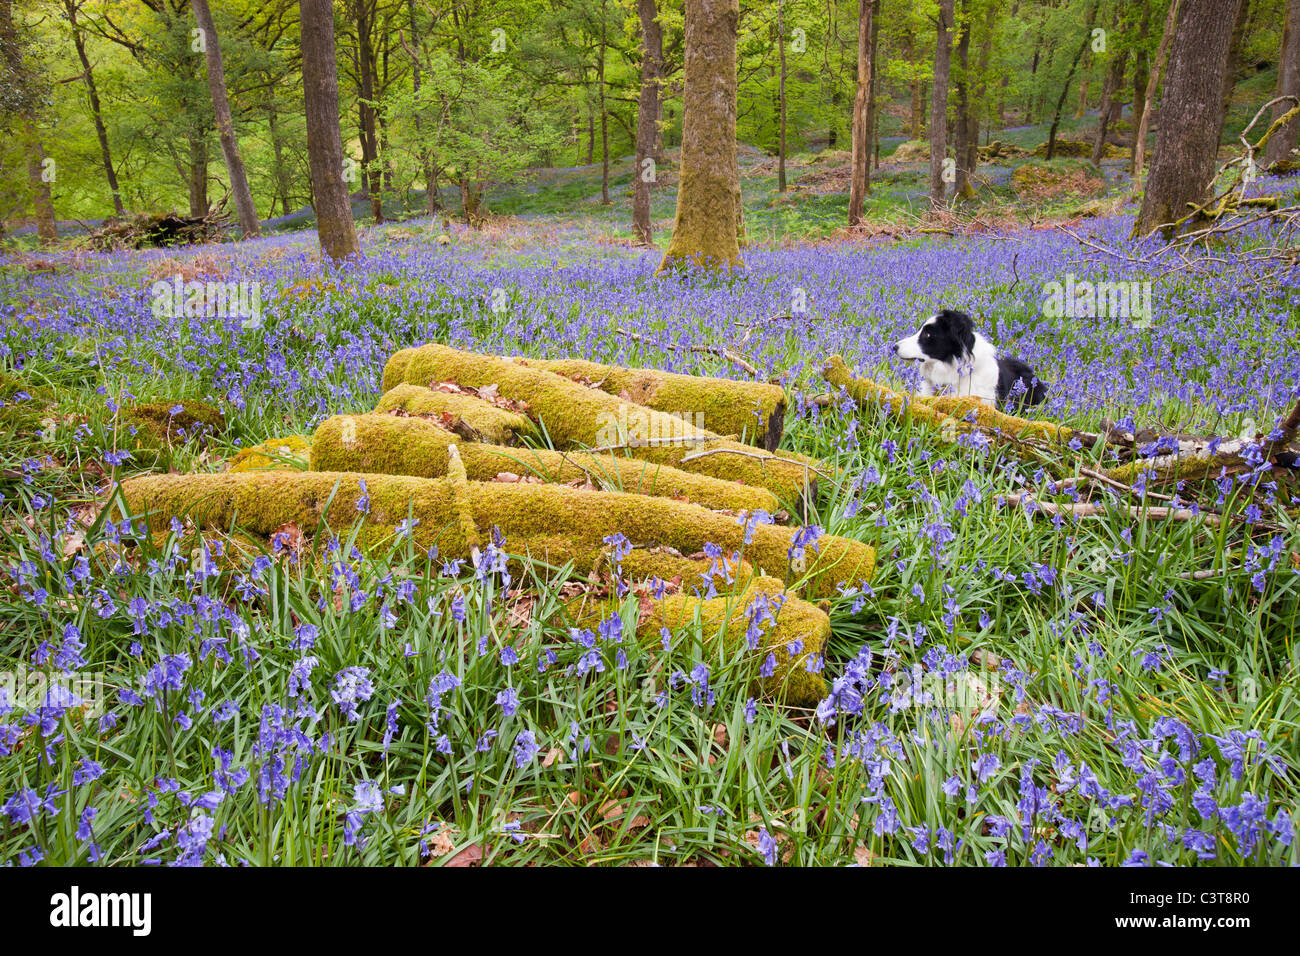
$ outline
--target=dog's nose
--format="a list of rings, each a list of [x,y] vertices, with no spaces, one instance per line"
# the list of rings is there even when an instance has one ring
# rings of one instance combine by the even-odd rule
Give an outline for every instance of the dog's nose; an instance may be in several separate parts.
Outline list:
[[[896,354],[898,353],[899,349],[898,343],[896,342],[891,344],[890,349],[891,353]]]

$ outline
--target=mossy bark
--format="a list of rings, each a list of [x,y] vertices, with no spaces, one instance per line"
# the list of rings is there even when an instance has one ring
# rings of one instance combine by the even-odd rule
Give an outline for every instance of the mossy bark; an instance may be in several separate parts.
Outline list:
[[[409,382],[450,381],[473,388],[495,385],[501,395],[523,402],[553,445],[566,448],[625,449],[634,457],[696,473],[763,487],[794,504],[812,489],[818,464],[794,453],[771,454],[698,428],[681,417],[641,406],[542,369],[514,360],[462,351],[438,344],[427,344],[391,360],[384,376],[386,382],[400,375]]]
[[[757,569],[819,596],[835,594],[839,584],[857,585],[871,578],[874,568],[874,549],[858,541],[823,534],[801,554],[791,554],[798,529],[769,525],[752,527],[750,544],[744,544],[745,528],[736,518],[682,502],[653,497],[538,484],[466,482],[462,488],[451,481],[375,474],[320,472],[251,472],[202,475],[155,475],[125,480],[121,487],[131,515],[146,517],[151,528],[161,528],[173,517],[188,517],[201,527],[225,529],[235,526],[264,535],[291,521],[309,535],[323,525],[338,532],[351,528],[361,515],[357,505],[365,498],[366,526],[361,537],[368,543],[385,540],[410,516],[419,523],[407,527],[415,544],[425,548],[436,544],[445,557],[468,557],[474,544],[458,522],[457,511],[468,499],[478,537],[485,540],[498,528],[511,552],[560,565],[570,562],[582,574],[598,568],[607,537],[622,534],[632,546],[650,554],[665,547],[681,555],[694,555],[713,543],[726,554],[738,552]]]
[[[458,437],[430,420],[378,414],[335,416],[319,425],[312,443],[311,468],[318,471],[347,471],[436,478],[448,475],[449,448],[457,443],[469,480],[490,481],[503,472],[532,476],[555,484],[589,481],[598,488],[689,501],[707,508],[776,512],[781,501],[767,489],[726,481],[612,453],[566,452],[459,441]]]
[[[771,676],[756,678],[757,691],[795,705],[813,706],[827,694],[823,676],[808,670],[808,665],[822,655],[831,630],[828,615],[814,605],[784,591],[781,581],[760,575],[728,595],[705,599],[679,592],[644,604],[636,630],[637,641],[648,646],[659,644],[661,627],[673,632],[686,631],[707,650],[720,639],[730,651],[745,648],[751,613],[762,621],[763,631],[758,648],[750,653],[757,656],[759,668],[770,652],[777,663]],[[578,626],[594,627],[598,621],[618,611],[617,601],[594,601],[585,597],[567,605]],[[751,612],[757,599],[771,608],[776,619],[769,623],[758,609]]]
[[[897,416],[907,415],[938,430],[970,431],[977,428],[1014,439],[1037,439],[1065,443],[1075,436],[1072,429],[1053,423],[1026,419],[1004,413],[976,398],[932,397],[912,395],[887,388],[867,379],[855,378],[840,355],[835,355],[828,360],[823,369],[823,377],[832,385],[844,388],[851,397],[860,404],[870,404],[885,408]]]
[[[679,185],[673,234],[660,270],[687,263],[721,270],[741,265],[740,248],[743,226],[736,146],[737,95],[736,42],[739,13],[738,0],[686,0],[682,143]]]
[[[385,382],[386,391],[376,406],[376,412],[403,412],[409,415],[429,418],[448,428],[464,439],[510,445],[517,444],[525,436],[534,435],[534,425],[525,415],[499,407],[485,400],[469,395],[443,392],[416,384],[404,384],[399,382],[391,386]]]
[[[524,364],[543,368],[572,379],[585,379],[608,393],[661,412],[684,415],[715,434],[730,435],[770,451],[777,451],[783,432],[786,398],[784,388],[774,384],[670,373],[652,369],[628,368],[600,364],[579,359],[546,360],[529,358],[518,360]]]

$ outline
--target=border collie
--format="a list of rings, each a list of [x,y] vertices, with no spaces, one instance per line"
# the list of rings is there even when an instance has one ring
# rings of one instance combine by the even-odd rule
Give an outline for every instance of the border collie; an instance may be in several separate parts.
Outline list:
[[[1025,362],[1013,357],[1000,357],[992,343],[975,331],[970,317],[961,311],[945,310],[926,321],[917,333],[894,344],[891,350],[902,359],[919,362],[922,382],[919,395],[972,396],[1000,406],[1009,404],[1014,407],[1038,404],[1045,398],[1047,389]]]

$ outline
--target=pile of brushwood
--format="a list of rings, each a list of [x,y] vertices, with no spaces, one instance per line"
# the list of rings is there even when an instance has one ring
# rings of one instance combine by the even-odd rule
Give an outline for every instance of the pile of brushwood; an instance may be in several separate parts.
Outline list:
[[[100,251],[111,251],[128,248],[168,247],[220,241],[230,228],[231,222],[222,202],[213,206],[203,216],[186,216],[173,211],[162,213],[139,213],[121,218],[110,219],[99,229],[89,235],[86,240],[90,247]]]
[[[568,573],[588,582],[565,605],[575,624],[612,612],[629,582],[638,603],[637,638],[658,643],[662,627],[692,626],[703,641],[721,640],[768,659],[760,691],[793,704],[811,704],[826,694],[819,661],[831,628],[825,610],[815,601],[871,579],[875,555],[868,545],[788,523],[816,496],[818,478],[830,477],[820,461],[778,450],[787,399],[781,386],[607,366],[584,361],[499,357],[432,344],[395,353],[384,370],[384,393],[373,412],[328,418],[311,435],[275,439],[240,453],[225,473],[143,476],[122,482],[121,504],[160,535],[177,519],[207,533],[236,530],[254,547],[275,547],[277,536],[326,543],[337,534],[365,547],[407,537],[443,560],[491,560],[500,541],[513,562]]]

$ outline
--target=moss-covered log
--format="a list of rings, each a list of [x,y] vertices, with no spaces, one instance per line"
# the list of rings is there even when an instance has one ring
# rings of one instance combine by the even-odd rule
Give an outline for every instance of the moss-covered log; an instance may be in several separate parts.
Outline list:
[[[436,478],[448,475],[449,448],[457,443],[469,480],[491,481],[503,473],[535,477],[550,483],[588,482],[601,489],[685,500],[708,508],[776,512],[781,506],[776,496],[764,488],[740,484],[628,457],[620,453],[598,454],[581,451],[559,452],[549,450],[467,442],[429,420],[377,414],[329,418],[317,428],[312,445],[311,468],[318,471],[361,472]]]
[[[499,528],[510,552],[561,565],[571,562],[581,574],[600,568],[607,538],[619,535],[646,554],[695,555],[712,543],[725,554],[739,553],[757,569],[819,596],[834,594],[839,583],[857,585],[873,576],[874,550],[862,542],[826,535],[814,538],[806,530],[767,525],[750,527],[751,543],[744,544],[746,527],[734,517],[670,499],[540,484],[466,482],[459,492],[459,501],[469,500],[478,539],[486,540]],[[445,557],[468,557],[475,543],[457,521],[458,493],[453,481],[376,474],[270,471],[205,475],[155,475],[126,480],[121,487],[131,514],[146,517],[151,528],[161,528],[173,517],[188,517],[199,526],[226,529],[234,526],[265,535],[291,522],[310,535],[323,525],[338,532],[351,528],[364,513],[367,521],[361,536],[367,544],[386,540],[403,522],[417,546],[437,546]]]
[[[776,384],[670,373],[658,370],[607,365],[580,359],[554,359],[516,358],[520,364],[544,369],[657,411],[683,415],[699,426],[719,435],[731,435],[772,452],[778,449],[783,431],[786,400],[784,388]],[[401,382],[413,349],[406,349],[395,354],[385,368],[384,388],[391,388]]]
[[[832,385],[844,388],[851,397],[860,404],[870,404],[885,408],[895,415],[911,414],[912,419],[939,429],[955,429],[967,431],[977,428],[1017,439],[1036,439],[1062,443],[1068,442],[1076,434],[1073,430],[1055,423],[1026,419],[1004,413],[975,397],[916,396],[884,387],[870,380],[854,377],[841,356],[833,355],[823,368],[823,377]]]
[[[650,409],[542,369],[513,360],[458,350],[438,344],[427,344],[393,359],[383,378],[386,382],[402,376],[408,382],[450,381],[473,388],[495,385],[501,395],[528,404],[529,412],[556,447],[605,449],[626,448],[634,457],[714,477],[764,487],[794,504],[816,479],[816,463],[792,453],[773,454],[721,437],[678,416]]]
[[[822,674],[807,669],[818,662],[831,632],[828,615],[816,606],[784,591],[781,581],[760,575],[732,593],[705,600],[682,592],[643,602],[636,632],[639,643],[656,646],[661,640],[660,629],[665,627],[675,634],[684,632],[709,651],[720,638],[729,650],[745,649],[752,620],[762,630],[753,653],[757,687],[763,694],[797,705],[812,706],[827,694]],[[602,619],[618,611],[618,601],[581,598],[567,605],[578,626],[593,627]],[[768,677],[761,676],[770,653],[776,665]]]
[[[499,444],[518,444],[521,438],[535,433],[533,423],[522,413],[497,406],[483,399],[466,394],[441,391],[419,384],[399,383],[387,389],[376,406],[376,412],[403,414],[430,419],[468,441],[481,441]]]

